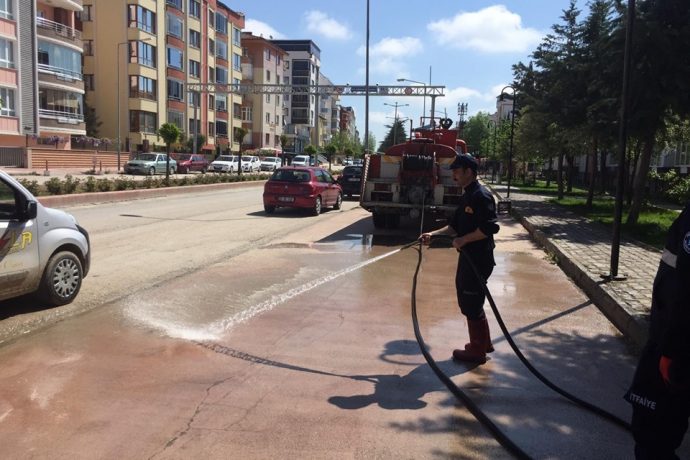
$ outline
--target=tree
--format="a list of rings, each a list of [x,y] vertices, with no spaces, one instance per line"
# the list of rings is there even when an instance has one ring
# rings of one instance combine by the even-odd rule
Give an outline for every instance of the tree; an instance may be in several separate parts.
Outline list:
[[[317,150],[315,146],[311,144],[308,144],[304,149],[304,153],[310,156],[310,160],[313,156],[314,160],[314,165],[316,165],[316,156]]]
[[[282,151],[281,160],[281,164],[285,165],[286,159],[285,150],[286,152],[286,147],[288,146],[290,138],[285,134],[281,134],[279,138],[280,143]]]
[[[365,146],[362,146],[363,150],[362,151],[364,154],[369,153],[373,153],[364,151],[367,147],[370,150],[376,147],[376,139],[375,135],[371,132],[369,132],[368,135],[368,141]]]
[[[332,144],[328,144],[325,148],[325,150],[329,164],[329,171],[331,171],[332,165],[332,159],[336,152],[336,147]]]
[[[475,115],[470,117],[466,123],[463,132],[463,138],[467,144],[469,151],[476,155],[487,157],[492,145],[491,138],[493,135],[493,128],[489,129],[489,122],[490,118],[488,113],[483,112],[479,112]]]
[[[400,119],[396,119],[392,125],[386,125],[389,130],[386,136],[377,150],[384,151],[393,145],[403,143],[407,141],[407,135],[405,131],[404,123]]]
[[[196,152],[200,152],[202,148],[207,142],[207,137],[202,134],[198,134],[196,137],[192,136],[189,137],[186,142],[186,147],[189,152],[194,151],[194,141],[196,138]]]
[[[176,142],[180,139],[182,133],[180,129],[175,124],[171,123],[164,123],[159,129],[157,133],[163,140],[166,145],[166,176],[165,180],[167,185],[169,185],[170,161],[171,149],[171,145]]]
[[[86,134],[88,137],[92,137],[96,138],[99,137],[99,129],[102,124],[94,108],[89,105],[86,98],[84,98],[84,119],[86,127]]]
[[[242,155],[242,144],[245,137],[249,132],[245,127],[240,126],[234,128],[234,134],[235,140],[240,144],[238,155],[238,175],[242,175],[242,167],[241,163]]]

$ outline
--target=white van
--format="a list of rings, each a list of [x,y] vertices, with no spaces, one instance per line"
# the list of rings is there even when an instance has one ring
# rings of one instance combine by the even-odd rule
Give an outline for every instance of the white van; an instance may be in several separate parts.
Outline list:
[[[37,294],[40,300],[54,306],[70,303],[77,295],[90,267],[90,247],[88,232],[78,225],[75,218],[66,212],[42,206],[35,197],[11,176],[0,170],[0,300],[32,293]]]
[[[310,157],[307,155],[296,155],[292,160],[291,165],[296,166],[308,166],[310,162]]]

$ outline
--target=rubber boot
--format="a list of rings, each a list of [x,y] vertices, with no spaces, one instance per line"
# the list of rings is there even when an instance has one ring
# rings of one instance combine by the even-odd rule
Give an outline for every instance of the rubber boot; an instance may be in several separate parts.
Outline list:
[[[485,318],[481,320],[467,320],[470,339],[470,343],[466,346],[464,350],[457,349],[453,351],[453,359],[460,361],[484,364],[486,361],[486,353],[489,342],[488,341],[489,336],[488,331],[488,323]]]
[[[487,344],[486,353],[491,353],[495,351],[495,350],[492,344],[490,336],[490,331],[486,317],[485,318],[476,321],[480,321],[486,323],[485,332],[486,330],[486,342]],[[466,343],[468,344],[465,344],[465,349],[469,349],[470,343]]]

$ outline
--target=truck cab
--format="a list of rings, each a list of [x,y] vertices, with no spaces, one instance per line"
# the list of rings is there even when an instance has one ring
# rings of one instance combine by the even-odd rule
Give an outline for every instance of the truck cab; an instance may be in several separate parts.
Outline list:
[[[42,206],[35,197],[11,176],[0,170],[0,301],[27,294],[34,294],[47,304],[54,306],[70,303],[77,295],[90,267],[90,246],[88,232],[78,225],[74,217],[62,211]]]

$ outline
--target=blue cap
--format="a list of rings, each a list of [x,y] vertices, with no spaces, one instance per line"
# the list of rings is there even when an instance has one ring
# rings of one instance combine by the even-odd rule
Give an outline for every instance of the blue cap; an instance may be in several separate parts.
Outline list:
[[[478,164],[476,160],[472,157],[468,155],[464,154],[458,154],[454,160],[449,167],[451,170],[460,168],[471,169],[476,173],[478,169]]]

